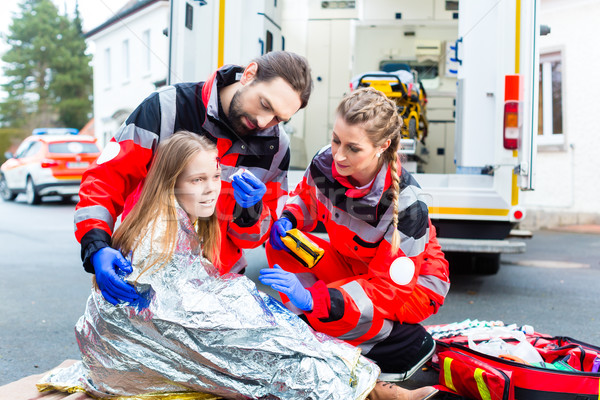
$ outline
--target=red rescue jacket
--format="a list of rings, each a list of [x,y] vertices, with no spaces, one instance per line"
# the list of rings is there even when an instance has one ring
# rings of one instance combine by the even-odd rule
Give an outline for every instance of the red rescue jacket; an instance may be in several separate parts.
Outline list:
[[[410,304],[416,295],[428,314],[435,313],[443,303],[450,286],[448,264],[435,237],[435,231],[429,220],[427,207],[422,197],[422,191],[412,176],[399,166],[400,182],[398,228],[401,238],[400,250],[391,253],[393,227],[393,195],[389,167],[384,164],[368,190],[357,196],[357,189],[349,189],[334,177],[332,152],[330,147],[326,147],[317,154],[306,171],[302,181],[291,194],[283,213],[301,230],[312,231],[319,222],[323,223],[329,236],[331,247],[350,265],[355,274],[337,282],[311,288],[315,306],[313,313],[306,313],[312,325],[320,331],[322,326],[329,334],[360,343],[369,338],[364,336],[368,329],[371,336],[379,333],[369,328],[373,320],[412,322],[420,321],[406,321],[405,314],[400,315],[403,305]],[[343,294],[343,307],[336,307],[336,300],[330,300],[326,310],[317,309],[322,302],[319,296],[328,297],[332,288]],[[353,336],[350,330],[357,330],[357,335]]]

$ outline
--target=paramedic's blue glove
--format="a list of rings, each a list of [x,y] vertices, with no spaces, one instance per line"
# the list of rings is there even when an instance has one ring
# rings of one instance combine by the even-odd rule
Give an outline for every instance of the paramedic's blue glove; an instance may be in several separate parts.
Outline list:
[[[265,184],[253,175],[245,172],[242,175],[234,176],[232,182],[232,186],[234,190],[234,197],[237,203],[243,208],[249,208],[261,201],[267,190]]]
[[[286,217],[283,217],[274,222],[270,232],[270,243],[272,247],[276,250],[283,250],[288,248],[281,242],[281,237],[286,236],[287,231],[293,228],[292,222]]]
[[[284,271],[279,265],[275,264],[273,269],[261,269],[259,279],[263,284],[268,285],[275,290],[284,293],[297,308],[306,311],[312,311],[313,307],[313,300],[310,291],[303,287],[295,274],[290,272]]]
[[[91,261],[95,271],[96,281],[105,299],[112,304],[115,305],[122,301],[128,302],[132,303],[139,299],[139,295],[133,287],[133,286],[125,282],[119,275],[127,275],[132,272],[132,268],[130,264],[122,255],[119,251],[109,247],[105,247],[93,253]]]

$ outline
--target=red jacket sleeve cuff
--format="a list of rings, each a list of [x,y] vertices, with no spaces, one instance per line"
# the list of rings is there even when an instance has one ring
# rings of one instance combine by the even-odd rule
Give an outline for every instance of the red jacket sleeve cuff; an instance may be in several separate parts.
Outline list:
[[[319,280],[311,287],[306,289],[311,293],[313,300],[313,310],[310,312],[306,312],[306,315],[311,317],[320,319],[324,318],[328,318],[331,306],[329,291],[327,285],[323,281]]]

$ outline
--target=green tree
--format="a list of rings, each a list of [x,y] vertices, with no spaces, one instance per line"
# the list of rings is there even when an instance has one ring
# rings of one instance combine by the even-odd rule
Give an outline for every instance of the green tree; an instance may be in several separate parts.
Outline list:
[[[87,121],[91,109],[92,71],[90,65],[90,56],[85,54],[86,46],[81,27],[81,19],[77,8],[73,19],[59,14],[58,9],[51,0],[23,0],[20,5],[20,11],[12,20],[6,40],[10,48],[2,58],[7,65],[3,71],[8,80],[2,87],[8,95],[7,99],[0,104],[0,117],[3,126],[31,128],[37,126],[66,126],[81,128]]]
[[[56,73],[52,88],[58,102],[59,119],[64,126],[80,128],[88,121],[92,106],[91,100],[92,88],[92,69],[90,65],[91,57],[85,54],[86,50],[86,45],[82,30],[82,25],[77,2],[73,21],[65,21],[63,37],[65,46],[61,48],[60,54],[57,58]]]

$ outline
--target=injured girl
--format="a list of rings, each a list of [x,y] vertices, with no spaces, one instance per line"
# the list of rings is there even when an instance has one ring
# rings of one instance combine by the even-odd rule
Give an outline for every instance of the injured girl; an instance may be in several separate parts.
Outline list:
[[[105,300],[100,291],[94,287],[75,329],[83,360],[68,367],[52,371],[37,384],[39,390],[84,391],[96,398],[209,399],[217,398],[240,399],[416,399],[427,398],[436,391],[429,387],[411,391],[378,381],[379,367],[360,354],[360,349],[313,330],[276,300],[259,291],[250,279],[233,273],[221,276],[213,265],[219,257],[219,222],[214,210],[221,186],[219,161],[215,146],[206,138],[187,132],[179,132],[161,143],[144,185],[139,201],[114,234],[113,246],[130,259],[133,271],[124,279],[135,287],[143,300],[115,306]]]

